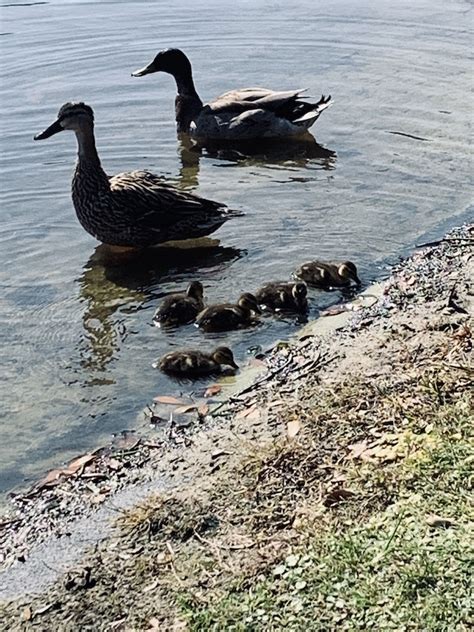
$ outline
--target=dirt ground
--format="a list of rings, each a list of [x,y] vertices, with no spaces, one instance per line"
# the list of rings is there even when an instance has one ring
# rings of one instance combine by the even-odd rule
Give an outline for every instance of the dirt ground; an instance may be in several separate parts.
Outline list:
[[[465,225],[399,264],[371,307],[343,306],[344,314],[324,317],[341,325],[306,328],[297,340],[278,344],[260,366],[261,373],[253,383],[221,404],[202,397],[189,412],[181,412],[189,404],[161,402],[153,414],[160,419],[162,406],[170,406],[194,422],[171,425],[160,440],[126,435],[113,446],[79,458],[15,499],[14,509],[0,524],[3,569],[0,573],[0,618],[3,630],[78,630],[469,630],[472,625],[471,579],[472,543],[472,419],[473,415],[472,316],[474,309],[474,229]]]

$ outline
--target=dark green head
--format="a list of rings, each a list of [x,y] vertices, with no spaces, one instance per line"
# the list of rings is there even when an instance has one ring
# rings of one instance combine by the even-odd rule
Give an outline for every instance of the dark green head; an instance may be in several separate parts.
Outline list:
[[[192,71],[190,62],[186,55],[179,49],[173,48],[169,48],[161,51],[157,54],[151,63],[144,67],[133,72],[132,76],[138,77],[157,72],[167,72],[175,77],[177,76],[190,75]]]

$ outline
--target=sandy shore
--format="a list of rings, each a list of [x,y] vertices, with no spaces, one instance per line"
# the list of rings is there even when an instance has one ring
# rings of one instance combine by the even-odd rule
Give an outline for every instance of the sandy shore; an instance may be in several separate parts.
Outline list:
[[[304,629],[303,620],[319,620],[311,629],[358,629],[368,625],[411,625],[411,629],[469,629],[466,607],[454,597],[461,589],[465,571],[445,572],[451,588],[443,590],[435,559],[427,558],[446,605],[428,603],[429,584],[416,586],[416,600],[386,591],[385,602],[368,590],[369,578],[361,576],[360,585],[368,585],[360,604],[347,577],[351,562],[343,556],[339,568],[328,567],[341,555],[340,542],[349,542],[347,551],[366,536],[371,544],[370,558],[387,557],[387,569],[391,569],[391,544],[407,517],[424,526],[423,533],[413,530],[412,541],[428,537],[441,526],[450,556],[454,545],[464,552],[468,515],[464,511],[465,479],[462,472],[451,484],[457,498],[448,499],[440,469],[438,487],[431,480],[422,487],[419,460],[430,464],[428,455],[446,445],[462,452],[472,406],[473,227],[463,226],[433,245],[421,249],[397,266],[389,280],[305,328],[293,342],[281,343],[253,368],[256,379],[221,403],[203,395],[187,402],[156,403],[150,422],[163,426],[152,438],[131,433],[117,439],[113,445],[82,456],[13,499],[12,511],[0,521],[1,563],[0,595],[5,629],[103,630],[234,629],[239,630]],[[399,585],[393,578],[379,575],[379,584]],[[389,534],[380,544],[368,529]],[[429,503],[422,491],[432,485]],[[327,564],[316,572],[315,558]],[[446,422],[455,417],[458,430]]]

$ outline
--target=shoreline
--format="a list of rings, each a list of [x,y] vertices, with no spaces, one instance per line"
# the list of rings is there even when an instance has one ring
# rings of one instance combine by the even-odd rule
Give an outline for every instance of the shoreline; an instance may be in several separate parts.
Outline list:
[[[161,526],[171,550],[163,559],[164,577],[150,573],[156,585],[150,592],[169,590],[169,576],[178,574],[180,593],[184,590],[174,558],[180,555],[173,536],[186,512],[197,515],[214,489],[224,489],[251,457],[260,461],[277,446],[283,451],[301,449],[301,458],[312,458],[300,444],[305,436],[308,413],[322,401],[333,401],[340,391],[356,386],[387,388],[403,364],[404,374],[424,370],[429,363],[429,345],[449,345],[449,337],[463,334],[462,345],[471,344],[474,226],[466,226],[450,231],[445,238],[416,252],[393,268],[390,279],[366,290],[350,303],[342,305],[304,327],[292,341],[279,343],[245,378],[245,386],[222,401],[201,398],[191,410],[178,414],[177,423],[169,424],[159,439],[130,433],[118,439],[114,446],[102,448],[73,460],[68,467],[53,472],[26,493],[16,495],[10,516],[0,522],[1,563],[0,599],[12,601],[3,607],[3,615],[13,630],[25,625],[56,626],[72,594],[65,586],[65,577],[72,573],[77,584],[77,565],[90,568],[94,547],[105,557],[127,536],[110,523],[118,517],[124,522],[136,513],[145,521],[147,498],[162,498],[152,504],[156,513],[167,505],[166,518],[160,514]],[[334,471],[329,480],[323,481],[322,504],[358,514],[350,499],[361,494],[343,483],[350,475],[336,470],[344,470],[349,448],[351,462],[364,454],[368,462],[390,466],[402,458],[402,446],[392,438],[377,445],[370,444],[382,431],[360,427],[355,435],[347,430],[351,443],[334,443],[334,429],[328,430],[329,456]],[[110,621],[120,621],[113,630],[153,619],[147,597],[136,597],[145,603],[119,619],[116,605],[110,603]],[[294,529],[293,521],[279,529],[279,536],[286,535],[258,571],[263,577],[270,566],[274,572],[288,548]],[[251,537],[242,516],[239,523],[241,543],[235,535],[225,551],[239,551],[244,569],[260,545],[246,546]],[[170,626],[173,617],[197,630],[199,621],[174,599],[158,624]],[[188,559],[196,552],[185,550],[189,539],[203,547],[215,532],[195,522],[188,539],[178,539],[178,547]],[[170,411],[194,404],[185,400],[171,405],[160,403],[152,413],[158,420],[168,417]],[[264,615],[253,614],[248,626],[280,625],[264,607]],[[202,594],[192,606],[201,611],[200,601],[206,602],[207,617],[212,608]],[[181,516],[172,512],[177,501],[186,508]],[[392,421],[389,434],[394,436],[402,430]],[[214,557],[223,556],[219,543],[213,545]],[[261,525],[261,531],[270,542],[274,535]],[[90,590],[98,590],[102,580],[99,574]],[[143,596],[142,588],[131,582],[131,589]],[[41,602],[59,604],[41,611]],[[188,507],[190,498],[198,497],[197,506]],[[214,613],[208,621],[225,621]],[[318,437],[311,450],[317,450],[322,436]],[[273,481],[275,498],[279,493],[277,482]],[[286,564],[282,577],[293,566]],[[312,496],[308,490],[302,505]],[[459,350],[468,357],[470,348]],[[454,368],[462,362],[456,355]],[[215,598],[222,599],[223,587]],[[71,626],[77,616],[72,611]],[[405,382],[400,378],[402,394]],[[224,567],[232,563],[226,558]]]

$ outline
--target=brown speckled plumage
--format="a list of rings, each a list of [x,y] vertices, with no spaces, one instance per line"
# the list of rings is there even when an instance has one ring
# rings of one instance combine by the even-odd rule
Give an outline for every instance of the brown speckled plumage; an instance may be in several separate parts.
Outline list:
[[[266,284],[254,294],[259,304],[270,310],[277,311],[282,310],[295,311],[303,313],[308,310],[307,293],[307,288],[305,283],[299,282],[294,283],[290,282],[272,282]]]
[[[72,183],[72,198],[78,218],[84,229],[100,241],[111,245],[134,247],[145,247],[168,241],[203,237],[212,233],[231,217],[239,214],[226,208],[223,204],[202,198],[176,189],[158,176],[147,171],[134,171],[108,176],[102,168],[95,145],[92,109],[83,103],[62,105],[56,123],[35,138],[39,140],[65,129],[70,129],[76,132],[79,148],[78,161]]]
[[[302,264],[295,272],[295,277],[304,281],[309,285],[325,289],[332,287],[341,287],[348,286],[353,282],[357,285],[361,284],[355,264],[350,261],[340,262],[325,262],[317,260]]]
[[[175,326],[192,322],[204,307],[203,296],[203,285],[198,281],[193,281],[188,287],[185,292],[174,293],[164,298],[161,304],[155,313],[154,317],[154,321],[157,325],[170,326]]]
[[[198,377],[206,375],[211,375],[222,371],[222,366],[226,365],[235,369],[239,368],[235,361],[231,350],[226,347],[219,347],[210,353],[203,352],[199,350],[186,349],[168,353],[159,360],[156,365],[160,370],[171,375],[185,377]]]
[[[228,303],[212,305],[204,309],[196,318],[196,325],[205,331],[213,332],[220,331],[225,331],[249,326],[252,322],[255,313],[260,315],[261,311],[255,298],[251,293],[243,293],[236,304]]]

